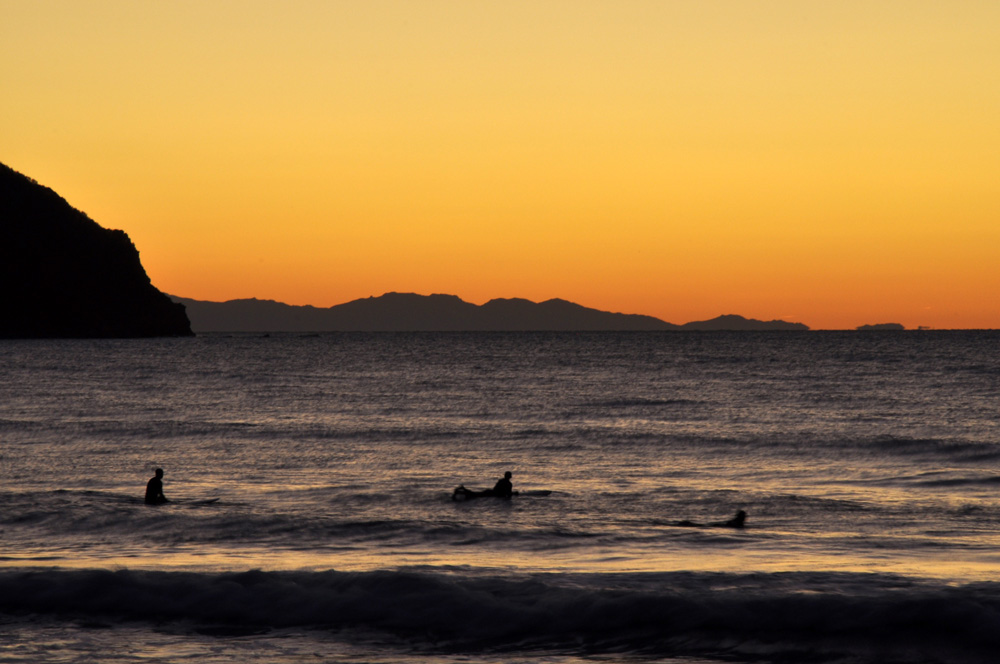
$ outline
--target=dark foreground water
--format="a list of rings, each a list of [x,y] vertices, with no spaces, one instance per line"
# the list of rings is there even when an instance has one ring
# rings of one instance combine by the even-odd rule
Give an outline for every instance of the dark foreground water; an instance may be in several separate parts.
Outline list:
[[[424,334],[221,336],[145,341],[2,341],[0,349],[0,662],[443,662],[994,662],[1000,649],[1000,332],[811,333]],[[511,500],[451,501],[453,487],[487,488],[507,469],[520,493]],[[168,506],[143,505],[142,490],[155,467],[164,467]],[[691,526],[727,520],[740,508],[748,513],[746,529]]]

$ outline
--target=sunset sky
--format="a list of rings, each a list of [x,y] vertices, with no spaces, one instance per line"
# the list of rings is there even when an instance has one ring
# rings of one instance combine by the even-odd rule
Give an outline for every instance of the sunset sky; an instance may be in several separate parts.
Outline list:
[[[604,310],[649,314],[677,324],[732,313],[836,329],[883,321],[939,328],[1000,328],[1000,1],[610,0],[190,1],[0,0],[0,161],[52,188],[101,225],[129,233],[155,286],[168,293],[210,301],[254,297],[323,307],[390,291],[454,294],[477,304],[496,297],[562,298]]]

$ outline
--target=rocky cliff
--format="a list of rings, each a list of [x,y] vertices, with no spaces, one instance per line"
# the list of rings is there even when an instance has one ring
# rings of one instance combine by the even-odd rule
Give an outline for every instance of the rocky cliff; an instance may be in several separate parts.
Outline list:
[[[125,231],[105,229],[71,206],[55,192],[0,163],[0,338],[142,337],[191,335],[192,331],[183,306],[172,301],[152,285],[141,264],[138,252]]]

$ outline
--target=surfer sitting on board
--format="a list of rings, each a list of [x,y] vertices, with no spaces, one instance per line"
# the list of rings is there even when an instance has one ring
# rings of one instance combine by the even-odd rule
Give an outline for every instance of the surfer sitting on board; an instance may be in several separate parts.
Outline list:
[[[481,491],[469,490],[462,485],[456,488],[452,495],[452,500],[456,501],[482,497],[497,497],[509,499],[514,494],[511,480],[512,472],[506,471],[503,478],[498,480],[493,488]]]
[[[508,471],[504,473],[504,477],[498,480],[492,490],[492,495],[497,497],[510,498],[513,493],[512,483],[511,481],[512,473]]]
[[[156,505],[170,502],[166,498],[163,493],[162,479],[164,472],[162,468],[157,468],[155,471],[155,476],[150,479],[147,484],[144,503],[151,505]]]

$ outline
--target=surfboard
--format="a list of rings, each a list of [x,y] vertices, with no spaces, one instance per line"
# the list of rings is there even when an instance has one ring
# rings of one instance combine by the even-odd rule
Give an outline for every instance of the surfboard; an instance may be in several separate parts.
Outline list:
[[[200,499],[183,499],[171,500],[170,502],[175,504],[192,505],[204,505],[213,504],[220,500],[219,496],[210,498]]]
[[[463,485],[454,490],[452,497],[452,501],[464,501],[473,499],[493,497],[498,498],[504,498],[501,496],[495,496],[490,489],[480,491],[467,489]],[[551,494],[552,490],[529,490],[521,491],[515,490],[511,496],[526,496],[530,497],[547,496]]]

